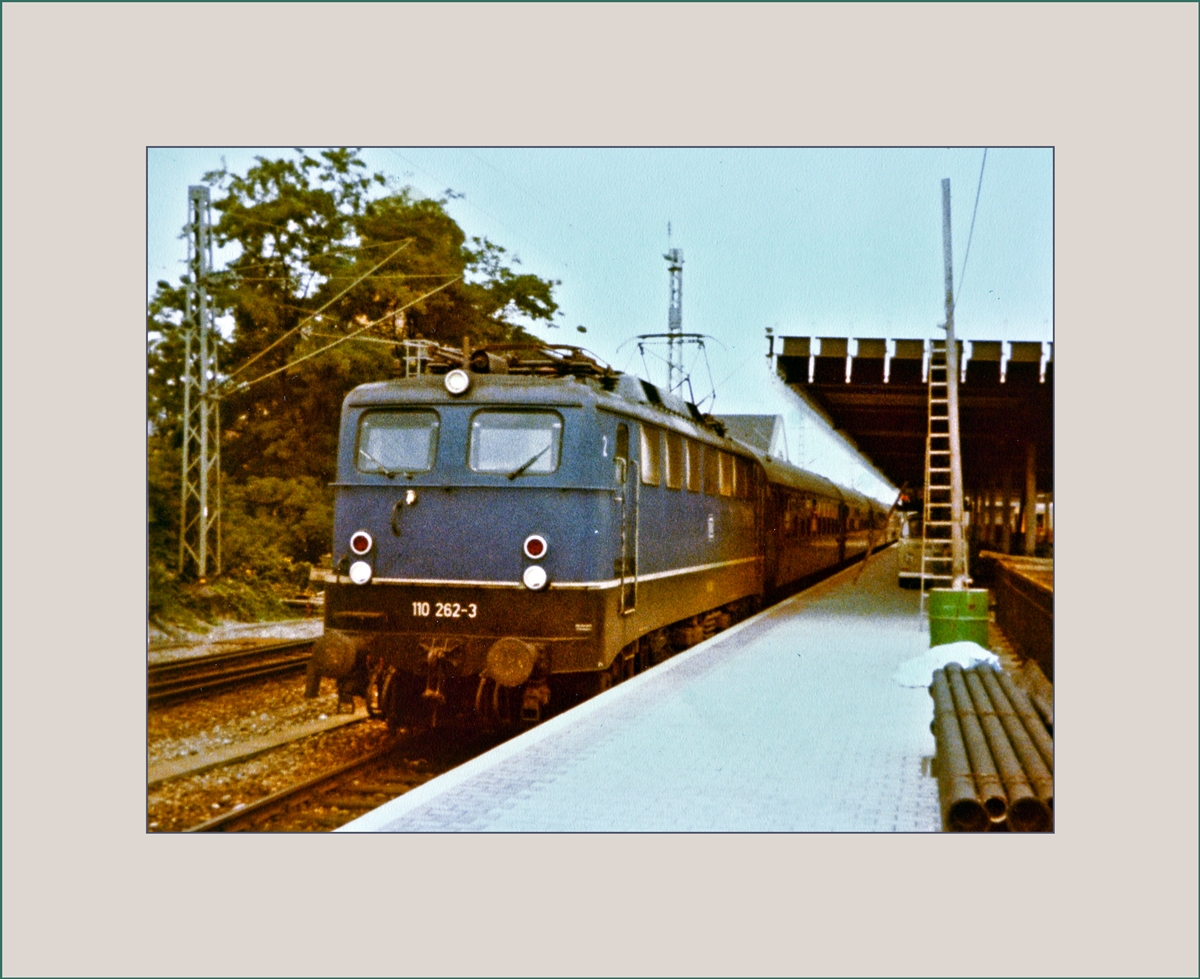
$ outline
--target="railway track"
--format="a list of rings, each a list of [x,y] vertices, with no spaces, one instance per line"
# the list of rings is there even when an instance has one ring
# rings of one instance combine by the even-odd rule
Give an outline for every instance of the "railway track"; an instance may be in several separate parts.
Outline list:
[[[401,735],[390,739],[376,750],[352,762],[346,763],[238,809],[189,828],[185,832],[314,832],[331,831],[478,755],[504,740],[505,736],[493,734],[468,734],[461,739],[447,740],[443,731],[427,731],[413,735]]]
[[[150,704],[162,704],[227,689],[250,680],[302,672],[307,664],[314,638],[255,644],[251,647],[175,661],[152,664],[148,667],[148,700]]]

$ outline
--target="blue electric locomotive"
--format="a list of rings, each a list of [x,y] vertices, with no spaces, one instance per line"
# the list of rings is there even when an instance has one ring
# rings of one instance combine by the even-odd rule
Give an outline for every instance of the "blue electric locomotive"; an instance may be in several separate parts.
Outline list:
[[[314,696],[322,676],[336,677],[343,702],[362,695],[371,713],[396,726],[436,725],[439,711],[490,721],[532,721],[635,673],[760,607],[765,596],[858,555],[885,538],[879,505],[725,437],[720,423],[646,381],[612,370],[576,347],[509,345],[462,352],[430,347],[409,377],[357,387],[344,400],[339,445],[332,572],[325,580],[325,631],[314,652],[307,691]]]

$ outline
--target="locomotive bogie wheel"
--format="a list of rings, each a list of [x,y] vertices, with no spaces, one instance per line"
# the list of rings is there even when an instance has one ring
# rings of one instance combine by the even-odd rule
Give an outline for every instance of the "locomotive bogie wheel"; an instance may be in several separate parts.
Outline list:
[[[378,719],[384,717],[384,683],[385,671],[382,666],[377,666],[369,673],[364,697],[366,709],[370,717]]]
[[[402,727],[412,728],[425,719],[428,710],[422,711],[421,700],[416,688],[420,682],[418,678],[389,667],[384,678],[380,706],[388,725],[389,730],[394,731]]]

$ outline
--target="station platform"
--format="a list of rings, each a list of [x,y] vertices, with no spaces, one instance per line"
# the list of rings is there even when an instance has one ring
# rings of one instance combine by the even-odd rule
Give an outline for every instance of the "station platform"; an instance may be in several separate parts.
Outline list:
[[[932,702],[927,689],[900,686],[892,676],[901,663],[929,652],[928,621],[919,613],[919,594],[898,587],[895,547],[874,555],[860,576],[858,564],[511,740],[342,827],[346,832],[938,832],[941,824],[936,780],[929,769],[936,748],[930,729]]]

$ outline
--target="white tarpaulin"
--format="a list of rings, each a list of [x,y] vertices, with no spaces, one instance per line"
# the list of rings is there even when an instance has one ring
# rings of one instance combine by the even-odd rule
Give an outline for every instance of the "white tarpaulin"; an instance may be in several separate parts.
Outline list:
[[[972,641],[961,641],[932,647],[925,655],[903,662],[893,676],[894,680],[902,686],[911,687],[927,687],[931,685],[933,672],[950,663],[958,663],[964,670],[979,664],[987,664],[999,670],[1000,662],[998,657],[983,647]]]

